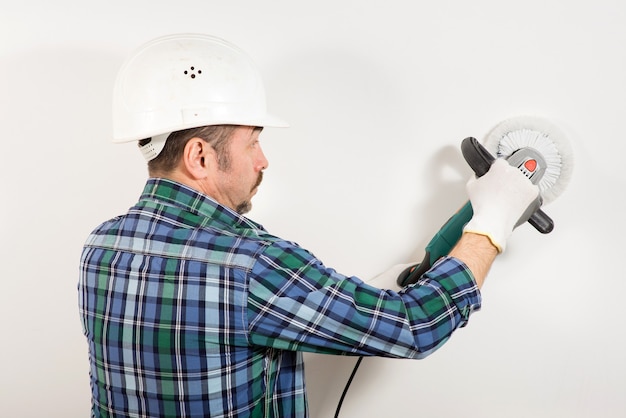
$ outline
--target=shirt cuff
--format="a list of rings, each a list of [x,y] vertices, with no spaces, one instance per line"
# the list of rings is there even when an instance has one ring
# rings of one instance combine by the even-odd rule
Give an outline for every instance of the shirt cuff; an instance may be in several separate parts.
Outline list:
[[[465,326],[471,314],[481,309],[481,294],[476,281],[473,275],[467,265],[457,258],[451,257],[443,257],[437,261],[429,271],[424,274],[425,278],[431,281],[435,281],[441,285],[450,296],[455,304],[462,319],[461,327]]]

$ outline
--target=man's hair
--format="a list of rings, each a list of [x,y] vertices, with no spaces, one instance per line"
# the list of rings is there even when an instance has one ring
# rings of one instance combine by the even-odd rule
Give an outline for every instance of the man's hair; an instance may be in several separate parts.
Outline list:
[[[227,170],[230,166],[230,155],[228,151],[228,144],[237,125],[215,125],[188,129],[172,132],[168,137],[162,150],[157,157],[148,162],[148,170],[150,175],[163,175],[171,172],[177,167],[181,160],[185,146],[190,139],[195,138],[201,138],[215,150],[218,161],[218,167],[223,170]],[[138,142],[140,147],[151,142],[151,137]]]

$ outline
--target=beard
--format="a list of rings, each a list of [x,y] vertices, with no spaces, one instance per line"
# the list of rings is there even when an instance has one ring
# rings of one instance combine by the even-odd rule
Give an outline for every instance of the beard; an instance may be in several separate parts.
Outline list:
[[[238,214],[243,215],[247,213],[251,210],[252,206],[251,202],[252,201],[249,200],[239,203],[235,209],[235,210]]]
[[[242,215],[249,212],[252,208],[251,198],[245,200],[241,202],[236,206],[235,210],[238,214]],[[261,171],[258,176],[256,181],[254,185],[250,190],[251,194],[255,189],[257,189],[261,183],[263,179],[263,172]]]

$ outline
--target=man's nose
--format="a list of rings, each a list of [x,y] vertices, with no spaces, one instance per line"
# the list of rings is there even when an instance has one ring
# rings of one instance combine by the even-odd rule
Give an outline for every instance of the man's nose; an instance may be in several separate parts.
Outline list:
[[[263,170],[268,168],[269,164],[269,162],[262,150],[260,150],[259,161],[259,165],[258,163],[259,170]]]

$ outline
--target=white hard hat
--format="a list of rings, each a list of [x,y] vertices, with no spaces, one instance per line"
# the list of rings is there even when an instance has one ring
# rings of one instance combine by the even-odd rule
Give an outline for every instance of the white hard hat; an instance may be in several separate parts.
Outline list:
[[[113,142],[121,143],[153,137],[152,145],[142,151],[147,160],[154,158],[161,150],[167,137],[171,132],[196,127],[225,124],[270,127],[287,127],[286,122],[267,114],[264,87],[259,73],[251,59],[238,47],[220,38],[202,34],[175,34],[155,39],[138,48],[123,64],[116,78],[113,95]]]

